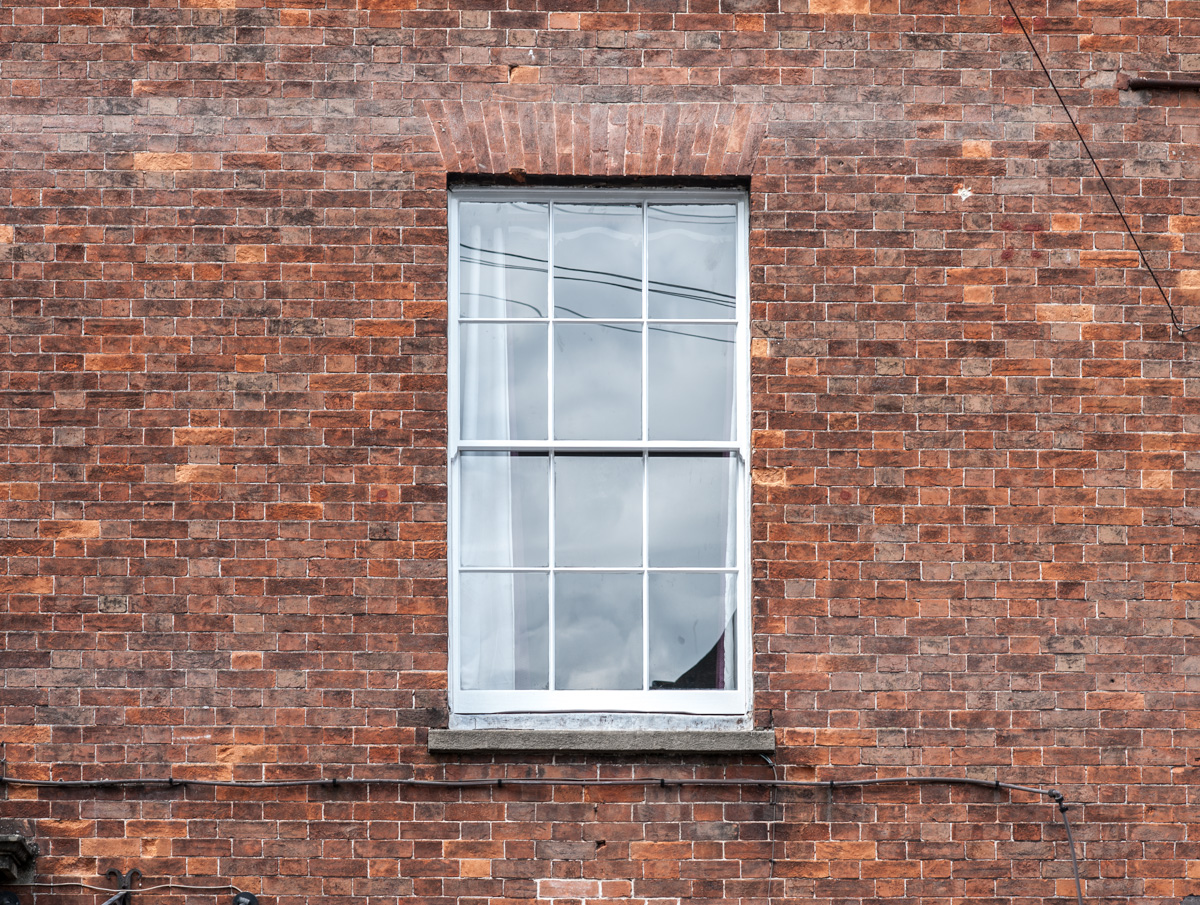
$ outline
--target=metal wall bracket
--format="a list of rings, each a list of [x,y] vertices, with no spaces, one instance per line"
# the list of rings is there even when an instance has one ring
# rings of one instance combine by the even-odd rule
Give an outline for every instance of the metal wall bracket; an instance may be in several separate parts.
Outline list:
[[[32,882],[34,862],[38,854],[38,846],[24,835],[11,833],[0,835],[0,884],[26,884]]]
[[[109,869],[106,873],[106,877],[115,877],[117,881],[117,889],[122,891],[109,898],[103,905],[131,905],[131,896],[134,878],[140,880],[143,876],[140,870],[134,868],[125,873],[115,869]]]

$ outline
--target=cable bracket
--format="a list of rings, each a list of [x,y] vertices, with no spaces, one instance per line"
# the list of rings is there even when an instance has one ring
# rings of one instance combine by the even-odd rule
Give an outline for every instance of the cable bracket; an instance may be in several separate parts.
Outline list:
[[[134,879],[140,880],[144,877],[140,869],[134,868],[125,873],[115,869],[109,869],[105,876],[111,878],[115,878],[117,882],[117,894],[109,898],[103,905],[130,905]]]

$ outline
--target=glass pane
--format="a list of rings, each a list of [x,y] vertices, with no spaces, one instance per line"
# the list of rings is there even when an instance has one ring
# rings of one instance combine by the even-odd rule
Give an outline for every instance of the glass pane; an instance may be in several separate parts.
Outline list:
[[[549,502],[548,480],[549,460],[547,455],[500,453],[462,453],[459,494],[460,516],[459,520],[460,564],[466,566],[502,566],[535,567],[548,565]]]
[[[543,324],[462,324],[460,329],[461,435],[464,440],[546,439],[547,434],[547,327]]]
[[[464,202],[459,205],[459,296],[462,317],[545,317],[548,310],[547,297],[548,205],[519,202]]]
[[[736,335],[734,326],[707,326],[692,324],[650,326],[649,343],[649,381],[648,394],[650,439],[667,440],[734,440]]]
[[[732,204],[708,204],[704,205],[655,205],[648,209],[649,273],[649,317],[654,318],[682,318],[733,319],[736,315],[736,206]]]
[[[640,455],[595,456],[559,454],[555,459],[555,565],[570,567],[637,567],[641,565],[643,460]]]
[[[461,687],[465,689],[547,689],[549,685],[549,576],[545,573],[462,573],[459,577],[457,617]]]
[[[590,440],[637,439],[641,437],[641,326],[634,324],[557,323],[555,327],[554,410],[556,439],[586,439]]]
[[[640,573],[558,573],[555,578],[555,687],[561,689],[642,689],[642,578]]]
[[[648,553],[650,567],[686,567],[727,568],[736,565],[736,539],[735,522],[737,461],[733,455],[650,455],[648,467]]]
[[[641,280],[642,268],[642,226],[641,207],[637,205],[587,205],[559,204],[554,208],[554,278],[555,310],[556,316],[590,318],[640,317],[642,312]]]
[[[736,653],[734,641],[734,619],[736,592],[734,576],[722,574],[671,573],[651,573],[649,577],[649,671],[651,689],[723,689],[736,687]]]

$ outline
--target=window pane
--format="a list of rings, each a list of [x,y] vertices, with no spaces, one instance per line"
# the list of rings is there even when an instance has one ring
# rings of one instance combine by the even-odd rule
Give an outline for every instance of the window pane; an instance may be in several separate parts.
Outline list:
[[[496,203],[486,202],[465,202],[459,205],[460,304],[462,317],[545,317],[548,310],[547,299],[548,205],[519,202]]]
[[[460,333],[461,435],[464,440],[546,439],[547,434],[547,327],[543,324],[462,324]]]
[[[614,456],[560,455],[555,458],[555,565],[570,567],[637,567],[641,565],[643,460],[640,455]]]
[[[555,687],[562,689],[642,689],[642,577],[640,573],[558,573],[555,578]]]
[[[736,335],[734,326],[706,326],[693,324],[651,325],[649,337],[649,439],[664,440],[734,440]]]
[[[461,685],[462,689],[547,689],[549,685],[549,576],[544,573],[462,573],[459,578],[457,619]]]
[[[559,323],[555,325],[554,410],[556,439],[584,439],[593,440],[638,439],[641,435],[641,326],[630,324]]]
[[[667,573],[651,573],[649,577],[649,668],[651,688],[702,689],[736,688],[736,653],[734,641],[735,578],[727,574]]]
[[[466,566],[502,566],[535,567],[548,565],[549,504],[548,499],[549,457],[545,455],[467,452],[462,454],[459,493],[460,518],[459,522],[460,564]]]
[[[737,460],[731,455],[650,455],[648,467],[648,552],[650,567],[693,567],[716,568],[734,567],[736,561],[736,533],[733,519],[736,503]]]
[[[641,282],[642,266],[642,221],[640,205],[587,205],[559,204],[554,208],[554,276],[555,312],[557,316],[589,318],[640,317],[642,310]]]
[[[733,319],[736,315],[736,206],[731,204],[716,205],[652,205],[648,209],[649,271],[649,317],[654,318],[682,318]]]

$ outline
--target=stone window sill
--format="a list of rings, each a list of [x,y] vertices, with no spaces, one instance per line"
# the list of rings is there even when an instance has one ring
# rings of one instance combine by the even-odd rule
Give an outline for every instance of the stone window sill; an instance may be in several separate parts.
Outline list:
[[[681,730],[675,731],[629,730],[523,729],[430,729],[428,747],[431,753],[502,752],[558,753],[563,752],[695,754],[774,754],[775,736],[772,730]]]

